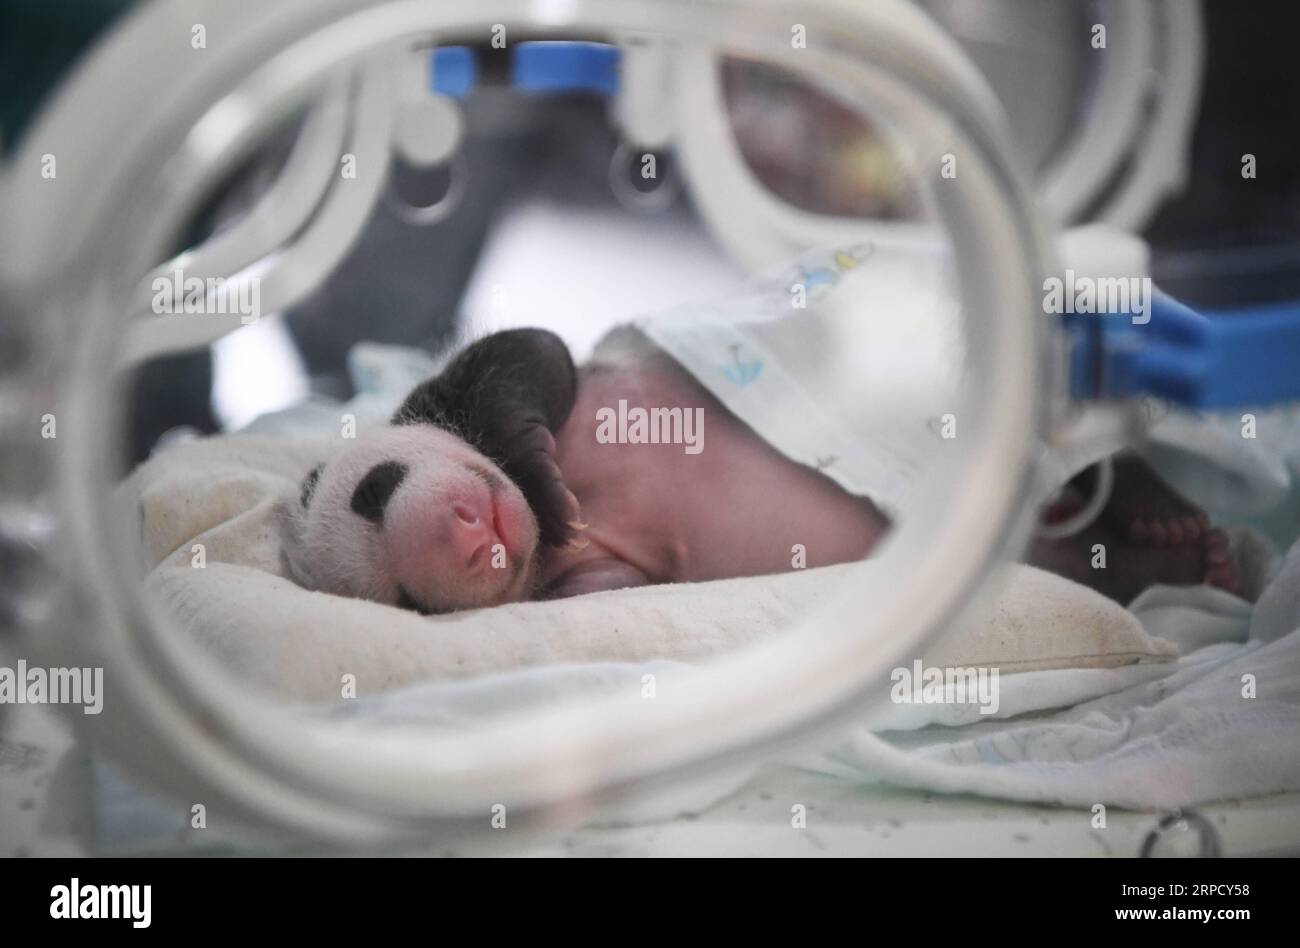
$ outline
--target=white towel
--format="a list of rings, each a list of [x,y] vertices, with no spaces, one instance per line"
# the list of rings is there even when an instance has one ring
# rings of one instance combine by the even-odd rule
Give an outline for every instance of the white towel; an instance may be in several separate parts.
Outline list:
[[[1300,550],[1298,546],[1254,613],[1247,602],[1212,588],[1152,587],[1132,607],[1151,635],[1172,641],[1182,653],[1177,662],[1147,662],[1110,668],[1057,668],[1001,676],[999,713],[984,717],[972,706],[890,705],[882,715],[787,758],[784,762],[863,784],[883,782],[924,790],[1091,808],[1096,805],[1148,810],[1170,809],[1300,789]],[[346,718],[353,723],[472,728],[507,712],[518,713],[563,698],[597,697],[640,687],[643,675],[701,674],[676,662],[554,665],[489,676],[473,683],[414,686],[344,707],[303,709],[309,717]],[[759,768],[750,766],[617,811],[620,818],[650,819],[703,810],[750,779]],[[1053,628],[1033,630],[1050,638]]]
[[[1048,715],[878,736],[860,729],[832,752],[825,769],[855,780],[880,780],[947,793],[964,793],[1086,807],[1098,804],[1145,809],[1170,809],[1220,800],[1300,790],[1300,546],[1296,547],[1254,611],[1242,600],[1211,588],[1152,587],[1131,605],[1150,633],[1174,642],[1183,653],[1174,665],[1144,666],[1153,676]],[[1063,685],[1074,673],[1042,672],[1016,677],[1015,686],[1050,687],[1053,678]]]

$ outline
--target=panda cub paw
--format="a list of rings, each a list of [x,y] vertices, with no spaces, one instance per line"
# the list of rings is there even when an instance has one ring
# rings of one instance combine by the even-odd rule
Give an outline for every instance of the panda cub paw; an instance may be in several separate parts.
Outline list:
[[[587,526],[582,520],[580,504],[576,497],[568,488],[555,457],[556,447],[554,436],[544,423],[537,421],[523,426],[506,444],[501,461],[502,468],[517,484],[535,513],[541,542],[547,546],[580,549],[588,543],[582,535]]]

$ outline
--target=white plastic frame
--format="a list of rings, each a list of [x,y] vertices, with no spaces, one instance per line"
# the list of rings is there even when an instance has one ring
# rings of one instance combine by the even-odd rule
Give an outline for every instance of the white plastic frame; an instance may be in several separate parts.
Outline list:
[[[516,827],[522,815],[572,821],[597,801],[626,797],[778,750],[863,711],[887,690],[888,671],[976,603],[995,564],[1026,536],[1035,466],[1059,381],[1036,290],[1052,261],[985,88],[955,63],[950,46],[898,0],[802,2],[791,15],[775,3],[731,0],[501,0],[434,5],[420,0],[295,0],[240,9],[212,0],[155,4],[134,15],[64,91],[30,136],[16,166],[33,168],[45,149],[91,150],[99,157],[92,176],[69,175],[57,192],[15,188],[23,198],[0,237],[6,259],[0,301],[18,306],[58,384],[60,432],[57,472],[66,564],[55,617],[35,640],[50,654],[63,645],[105,670],[106,712],[78,722],[144,778],[185,798],[231,808],[247,821],[338,840],[375,841],[420,832],[482,830],[492,802],[508,803]],[[963,489],[936,484],[922,515],[893,541],[887,561],[909,568],[862,570],[861,581],[789,633],[720,663],[705,677],[659,683],[659,701],[620,698],[501,723],[475,735],[433,739],[403,732],[358,735],[292,720],[276,705],[241,691],[236,681],[186,644],[168,616],[140,596],[140,566],[130,557],[136,526],[109,502],[122,422],[114,360],[133,293],[204,189],[337,68],[377,61],[408,37],[452,42],[498,22],[509,23],[514,39],[649,31],[682,45],[718,46],[809,72],[847,102],[862,98],[895,119],[921,155],[955,142],[963,153],[962,187],[938,191],[935,208],[954,240],[966,313],[980,314],[968,340],[969,374],[985,382],[965,407],[972,450],[953,470]],[[195,68],[182,69],[164,41],[171,29],[187,36],[196,17],[229,41]],[[117,107],[134,82],[156,90],[168,79],[167,92],[150,110]],[[816,61],[792,56],[787,37],[795,17],[816,40]],[[143,44],[158,54],[152,59],[134,55]]]
[[[1201,12],[1198,4],[1184,0],[1112,0],[1099,5],[1099,15],[1108,23],[1107,48],[1090,93],[1086,114],[1039,176],[1038,186],[1047,212],[1062,225],[1092,220],[1125,229],[1140,229],[1155,212],[1163,199],[1183,186],[1187,178],[1190,141],[1200,95],[1203,67]],[[723,93],[719,57],[714,49],[679,50],[675,58],[675,134],[684,176],[709,227],[740,262],[751,267],[770,267],[809,247],[845,243],[868,232],[885,240],[903,241],[933,239],[934,229],[921,222],[860,220],[811,213],[788,204],[763,186],[749,169],[734,138]],[[957,47],[934,54],[949,56],[945,70],[976,72]],[[918,7],[913,12],[937,30],[942,28]],[[977,73],[969,80],[980,90],[986,86]]]

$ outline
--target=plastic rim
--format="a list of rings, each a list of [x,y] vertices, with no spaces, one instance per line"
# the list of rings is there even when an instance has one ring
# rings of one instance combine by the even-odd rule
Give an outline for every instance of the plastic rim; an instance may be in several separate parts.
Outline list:
[[[680,179],[675,171],[664,181],[651,191],[643,192],[634,187],[626,178],[629,156],[634,152],[626,142],[620,142],[611,157],[609,169],[609,180],[611,190],[621,205],[634,213],[651,214],[664,212],[675,202],[680,191]]]
[[[1162,199],[1185,183],[1187,156],[1199,99],[1203,59],[1201,17],[1198,5],[1177,0],[1122,0],[1099,5],[1109,24],[1106,54],[1092,79],[1087,114],[1039,174],[1038,186],[1051,216],[1062,223],[1083,222],[1089,215],[1118,227],[1139,228],[1156,212]],[[682,139],[683,174],[697,195],[706,181],[712,187],[697,204],[713,230],[737,259],[749,266],[771,266],[805,246],[837,243],[866,226],[882,240],[914,240],[934,232],[927,224],[913,221],[860,221],[803,211],[769,192],[748,169],[729,125],[716,50],[699,49],[675,57],[677,127]],[[949,51],[937,46],[930,55],[950,57],[949,69],[967,68],[955,43]],[[982,76],[970,80],[983,89]]]
[[[980,88],[925,58],[932,42],[904,3],[801,3],[794,18],[768,3],[504,0],[432,6],[419,0],[299,0],[249,11],[218,2],[155,4],[137,13],[79,74],[28,139],[19,165],[51,147],[80,145],[100,159],[94,177],[69,176],[63,193],[30,197],[14,209],[5,249],[24,233],[30,252],[12,256],[5,276],[14,299],[34,300],[33,324],[63,321],[68,338],[47,340],[47,355],[59,369],[61,430],[78,434],[61,442],[58,473],[70,568],[60,623],[85,658],[103,663],[110,703],[94,724],[96,738],[157,786],[229,806],[243,819],[340,840],[383,840],[413,830],[471,831],[487,827],[487,801],[503,801],[538,818],[571,819],[589,801],[618,798],[769,753],[862,711],[883,689],[888,670],[976,602],[994,565],[1030,527],[1020,501],[1030,485],[1055,379],[1036,290],[1049,264],[1043,236]],[[332,69],[408,37],[451,42],[496,22],[530,35],[656,31],[679,43],[704,43],[818,72],[846,100],[862,96],[911,126],[918,149],[963,142],[963,186],[940,193],[936,206],[961,254],[957,261],[966,311],[984,320],[969,343],[970,369],[988,388],[971,405],[977,447],[961,470],[966,482],[941,521],[920,519],[893,544],[894,561],[916,564],[898,577],[873,571],[793,632],[718,664],[703,686],[687,681],[649,716],[622,698],[582,710],[560,709],[467,737],[433,739],[404,734],[354,735],[290,720],[278,705],[252,697],[185,642],[140,592],[137,564],[110,551],[130,548],[134,531],[113,512],[108,493],[121,417],[109,358],[135,286],[215,176]],[[177,69],[162,38],[195,21],[196,10],[211,34],[231,37],[194,70]],[[147,71],[173,82],[155,110],[122,109],[118,98]],[[791,58],[788,40],[792,20],[818,39],[816,61]],[[39,224],[47,199],[85,211]],[[868,629],[856,627],[872,607],[876,620]],[[140,48],[165,50],[155,60],[137,55]]]
[[[399,218],[412,226],[421,227],[431,226],[445,219],[459,206],[466,189],[466,176],[469,172],[463,153],[456,153],[451,159],[448,167],[449,183],[446,191],[438,200],[426,205],[411,204],[396,192],[393,180],[390,176],[383,192],[384,204]]]

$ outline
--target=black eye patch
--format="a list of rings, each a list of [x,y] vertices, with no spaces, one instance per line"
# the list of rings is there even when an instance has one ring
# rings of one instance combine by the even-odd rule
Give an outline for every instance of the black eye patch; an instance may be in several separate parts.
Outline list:
[[[398,462],[384,462],[372,468],[354,490],[350,504],[352,511],[367,520],[376,523],[382,522],[385,507],[394,492],[408,473],[408,467]]]
[[[305,477],[302,482],[300,496],[301,504],[303,508],[307,508],[312,498],[324,466],[323,463],[314,467]]]

